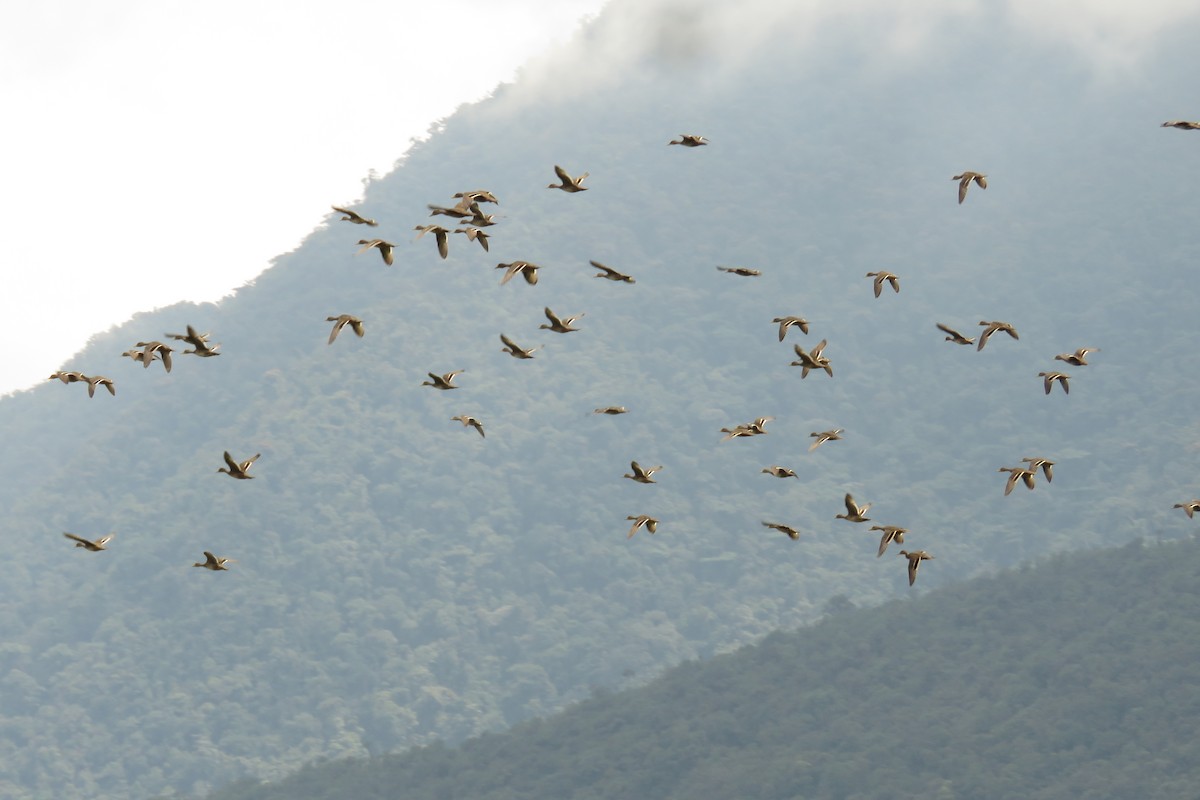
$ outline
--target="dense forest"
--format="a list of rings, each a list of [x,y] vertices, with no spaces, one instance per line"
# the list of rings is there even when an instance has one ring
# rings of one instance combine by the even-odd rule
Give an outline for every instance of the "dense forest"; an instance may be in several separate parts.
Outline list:
[[[1077,798],[1177,798],[1191,796],[1200,777],[1200,743],[1193,726],[1200,704],[1200,590],[1195,579],[1200,563],[1194,541],[1156,545],[1133,542],[1121,548],[1051,557],[1036,567],[1017,569],[871,609],[846,609],[803,631],[772,634],[755,647],[674,668],[647,686],[616,693],[600,692],[557,715],[470,740],[459,747],[427,746],[405,754],[318,764],[274,784],[244,781],[207,796],[207,800],[594,800],[602,798],[658,798],[662,800],[773,800],[838,798],[1070,800]]]
[[[1197,25],[1176,27],[1121,75],[1095,74],[1084,56],[986,11],[930,20],[938,47],[897,50],[888,30],[837,17],[816,22],[799,12],[733,27],[707,3],[644,3],[613,2],[569,47],[441,123],[354,207],[381,224],[371,230],[329,217],[253,281],[219,303],[154,309],[100,334],[62,368],[113,377],[117,396],[55,381],[0,399],[6,590],[0,597],[0,795],[108,798],[206,792],[236,778],[277,779],[313,759],[369,756],[499,730],[601,692],[646,682],[671,665],[736,649],[846,605],[882,605],[1054,552],[1189,535],[1195,523],[1172,505],[1196,496],[1198,354],[1189,337],[1196,304],[1194,190],[1178,176],[1200,169],[1200,134],[1159,128],[1195,98],[1190,62]],[[482,187],[499,197],[489,251],[453,235],[448,259],[412,231],[457,192]],[[191,324],[223,344],[219,359],[177,355],[172,373],[119,357],[123,350]],[[1043,455],[1056,461],[1054,480],[1005,496],[998,468]],[[912,588],[897,547],[878,559],[875,524],[907,527],[907,547],[932,553]],[[997,337],[982,351],[945,342],[936,321],[976,335],[978,320],[1009,320],[1021,338]],[[1101,348],[1072,373],[1071,392],[1044,395],[1039,372],[1063,365],[1052,356],[1083,346]],[[800,377],[792,347],[825,339],[834,374]],[[501,282],[496,265],[520,259],[541,265],[539,283]],[[261,453],[248,482],[216,474],[226,449],[240,459]],[[585,193],[548,191],[555,163],[587,177]],[[331,315],[358,315],[366,331],[327,344]],[[867,525],[837,521],[847,491],[872,506]],[[542,332],[543,307],[580,318],[576,334]],[[722,441],[721,429],[771,415],[766,435]],[[990,184],[957,203],[956,173],[986,171]],[[895,271],[903,290],[874,298],[867,271]],[[397,243],[394,267],[355,243],[376,235]],[[633,460],[664,467],[651,486],[621,479]],[[812,329],[778,342],[776,316],[805,315]],[[114,537],[102,553],[73,548],[61,532]],[[633,274],[635,285],[595,279],[590,259]],[[225,573],[191,568],[205,550],[236,560]],[[500,333],[537,350],[531,361],[502,354]],[[657,533],[627,537],[630,515],[658,517]],[[436,392],[421,381],[454,369],[460,390]],[[809,452],[810,432],[836,428],[844,435]],[[712,142],[694,149],[666,145],[684,131]],[[449,419],[464,413],[482,419],[487,438]],[[798,542],[763,527],[763,520],[797,527]],[[794,468],[799,480],[762,474],[770,464]],[[721,273],[716,266],[758,268],[758,278]],[[1005,582],[993,582],[999,609],[1013,600]],[[630,409],[618,417],[591,413],[607,404]]]

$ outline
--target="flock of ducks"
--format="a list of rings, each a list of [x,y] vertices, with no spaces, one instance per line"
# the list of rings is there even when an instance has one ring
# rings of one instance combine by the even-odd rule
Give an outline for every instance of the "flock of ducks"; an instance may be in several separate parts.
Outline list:
[[[458,220],[466,227],[452,229],[433,223],[415,226],[415,242],[430,233],[443,260],[448,257],[450,234],[461,234],[488,253],[490,234],[483,230],[496,224],[495,214],[484,213],[482,205],[500,203],[490,191],[478,189],[453,194],[457,202],[451,206],[428,205],[431,217],[442,216]],[[999,467],[998,472],[1007,474],[1003,495],[1009,495],[1019,482],[1033,490],[1039,471],[1047,482],[1052,482],[1054,461],[1041,457],[1025,457],[1021,466]],[[978,337],[970,337],[941,322],[935,323],[948,342],[982,350],[994,334],[1003,333],[1018,341],[1018,332],[1009,322],[981,319]],[[160,340],[140,341],[123,355],[147,368],[157,360],[169,374],[174,348]],[[832,361],[824,354],[829,341],[824,339],[809,349],[793,344],[802,380],[815,370],[833,378]],[[188,325],[184,334],[163,334],[167,339],[191,345],[181,352],[203,358],[218,356],[220,344],[209,344],[210,335]],[[86,383],[91,398],[100,385],[116,396],[115,382],[103,375],[91,376],[75,371],[57,371],[48,378],[65,384]],[[539,265],[524,261],[496,264],[504,273],[499,282],[503,286],[519,275],[528,286],[537,286]],[[543,309],[547,321],[538,328],[563,335],[581,330],[573,325],[586,314],[558,315],[548,305]],[[771,416],[762,416],[750,422],[721,429],[722,441],[764,435]],[[224,451],[224,465],[216,471],[238,480],[253,479],[249,472],[262,453],[240,461]],[[331,346],[347,325],[360,338],[366,334],[362,318],[344,313],[326,317],[333,325],[327,341]],[[559,181],[546,187],[572,194],[589,190],[583,184],[589,172],[574,176],[556,164],[553,170]],[[855,524],[873,521],[867,515],[873,503],[860,504],[849,492],[843,497],[845,512],[834,517]],[[876,557],[882,557],[892,543],[903,544],[908,530],[894,525],[874,525],[869,530],[881,533]],[[395,244],[382,238],[359,239],[357,254],[375,249],[386,266],[394,265]],[[971,184],[987,189],[987,175],[966,170],[951,179],[958,182],[958,204],[964,203]],[[900,276],[881,270],[868,273],[876,299],[881,297],[885,285],[900,293]],[[810,322],[799,315],[774,317],[781,343],[793,327],[808,336]],[[898,553],[906,560],[909,586],[914,585],[921,562],[935,558],[925,550],[902,550]],[[637,483],[651,484],[663,465],[643,466],[634,460],[623,477]],[[526,348],[501,332],[502,352],[521,360],[533,359],[542,345]],[[439,374],[431,372],[421,384],[443,392],[459,388],[453,381],[463,369]],[[1053,369],[1039,372],[1047,396],[1056,382],[1065,394],[1070,392],[1070,375]],[[626,536],[631,539],[640,529],[655,534],[660,521],[647,513],[626,516],[632,523]],[[106,550],[113,537],[111,533],[93,540],[64,531],[75,546],[93,552]],[[593,277],[634,285],[636,278],[593,260],[589,264],[599,271]],[[1087,356],[1100,350],[1083,346],[1072,353],[1057,354],[1053,359],[1074,366],[1088,366]],[[331,206],[344,222],[378,228],[379,222],[348,208]],[[825,443],[842,439],[843,428],[810,433],[809,453]],[[204,551],[205,560],[191,566],[224,572],[234,560]],[[683,134],[667,143],[693,149],[710,144],[704,136]],[[799,529],[781,522],[762,521],[762,526],[782,533],[795,542],[801,538]],[[483,424],[477,417],[464,413],[450,418],[486,438]],[[798,477],[794,469],[780,464],[764,467],[760,472],[781,479]],[[745,267],[717,266],[718,271],[746,278],[759,277],[762,271]],[[613,416],[628,413],[624,406],[613,405],[594,409],[593,413]],[[1162,126],[1200,131],[1200,122],[1168,121]],[[1175,504],[1191,518],[1200,507],[1199,499]]]

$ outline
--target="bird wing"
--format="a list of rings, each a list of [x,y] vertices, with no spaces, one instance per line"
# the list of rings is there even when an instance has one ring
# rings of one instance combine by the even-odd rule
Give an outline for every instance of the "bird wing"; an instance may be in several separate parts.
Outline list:
[[[574,183],[574,181],[568,173],[559,165],[555,165],[554,170],[559,179],[566,184]]]
[[[336,320],[332,329],[327,343],[332,344],[342,328],[348,321],[343,315]]]
[[[230,470],[235,471],[235,472],[239,470],[239,466],[228,451],[224,451],[223,457]]]

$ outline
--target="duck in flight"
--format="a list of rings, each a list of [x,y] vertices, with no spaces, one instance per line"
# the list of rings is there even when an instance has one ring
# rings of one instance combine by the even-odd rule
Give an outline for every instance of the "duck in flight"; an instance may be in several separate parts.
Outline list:
[[[362,216],[352,210],[335,206],[330,206],[334,211],[343,214],[341,221],[349,221],[355,224],[364,224],[370,226],[378,226],[378,222],[373,219],[369,219]]]
[[[959,180],[958,203],[962,204],[966,196],[971,182],[973,181],[982,189],[987,189],[986,175],[970,171],[966,171],[959,175],[953,176],[952,180]]]
[[[228,451],[224,451],[223,457],[228,467],[221,467],[216,471],[227,474],[231,477],[239,480],[254,479],[248,473],[249,468],[261,457],[261,452],[246,460],[241,462],[236,462]]]
[[[193,563],[192,567],[198,567],[208,569],[214,571],[224,571],[228,570],[227,563],[235,563],[234,559],[222,557],[217,557],[212,553],[208,551],[203,551],[206,561]]]
[[[109,534],[101,537],[95,540],[89,540],[71,533],[63,532],[63,536],[74,541],[77,548],[83,548],[92,552],[96,552],[107,549],[106,545],[113,538],[113,534]]]
[[[576,178],[567,173],[561,166],[555,165],[554,170],[559,179],[563,183],[559,184],[550,183],[547,188],[555,189],[559,189],[565,192],[572,193],[585,191],[588,189],[580,184],[590,175],[586,172]]]

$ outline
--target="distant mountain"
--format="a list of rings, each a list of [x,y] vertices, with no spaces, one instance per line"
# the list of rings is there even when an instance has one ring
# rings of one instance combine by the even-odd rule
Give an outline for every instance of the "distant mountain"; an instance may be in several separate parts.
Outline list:
[[[117,396],[55,381],[0,401],[6,568],[0,630],[0,795],[118,797],[207,790],[238,777],[276,778],[315,758],[366,755],[478,734],[551,712],[600,688],[643,682],[673,663],[712,655],[819,618],[837,595],[871,606],[1055,551],[1190,534],[1194,524],[1171,505],[1196,496],[1194,262],[1200,240],[1189,176],[1200,167],[1200,134],[1158,127],[1195,98],[1189,63],[1197,20],[1176,25],[1118,76],[1095,73],[1077,53],[989,11],[920,20],[828,17],[760,9],[740,20],[713,5],[613,3],[568,48],[446,120],[355,208],[381,224],[369,230],[331,217],[251,284],[217,304],[156,309],[98,336],[63,368],[114,377]],[[443,261],[431,236],[412,241],[430,209],[478,187],[498,195],[489,253],[456,233]],[[119,357],[122,350],[189,325],[211,332],[223,355],[205,360],[177,353],[171,374]],[[934,554],[911,589],[897,548],[877,559],[877,524],[908,527],[908,545]],[[1038,455],[1057,461],[1053,481],[1004,497],[1001,468]],[[973,335],[988,320],[1009,320],[1021,334],[978,351],[943,341],[939,320]],[[1071,393],[1044,395],[1038,373],[1061,365],[1054,354],[1099,346],[1088,367],[1071,368]],[[800,377],[792,347],[825,340],[834,375]],[[501,282],[497,262],[541,264],[539,283]],[[541,331],[545,309],[585,315],[574,334]],[[246,482],[216,473],[226,449],[240,460],[261,452]],[[872,505],[868,525],[835,520],[847,492]],[[361,317],[366,333],[327,343],[332,315]],[[555,164],[588,177],[580,194],[549,190]],[[103,553],[74,549],[61,532],[116,535]],[[722,441],[721,429],[771,415],[766,435]],[[953,176],[967,168],[990,176],[959,205]],[[812,329],[779,342],[774,317],[804,314]],[[867,271],[895,271],[903,288],[875,299]],[[633,460],[664,467],[651,486],[621,479]],[[397,244],[392,268],[356,242],[378,236]],[[634,285],[595,279],[590,259],[632,274]],[[420,385],[430,373],[465,370],[448,393]],[[237,561],[220,573],[191,568],[206,550]],[[500,333],[538,351],[521,362],[501,353]],[[810,432],[843,427],[845,436],[808,453]],[[706,148],[668,147],[682,132],[708,136]],[[464,413],[483,420],[486,438],[450,419]],[[761,525],[766,520],[799,528],[797,543]],[[661,520],[628,539],[629,515]],[[759,278],[720,273],[717,265],[760,268]],[[795,468],[799,481],[762,474],[771,464]],[[628,407],[625,416],[592,414],[610,403]]]
[[[319,798],[487,800],[568,800],[653,797],[665,800],[779,800],[783,798],[1040,798],[1175,798],[1189,796],[1200,777],[1200,744],[1193,726],[1200,685],[1194,666],[1200,650],[1197,626],[1200,598],[1194,577],[1200,564],[1194,542],[1149,546],[1135,542],[1118,549],[1053,557],[1035,568],[1022,568],[879,608],[844,611],[805,631],[772,635],[757,646],[671,670],[647,686],[618,693],[601,692],[549,719],[530,722],[450,748],[436,745],[401,755],[318,764],[273,784],[244,781],[207,796],[207,800],[315,800]]]

